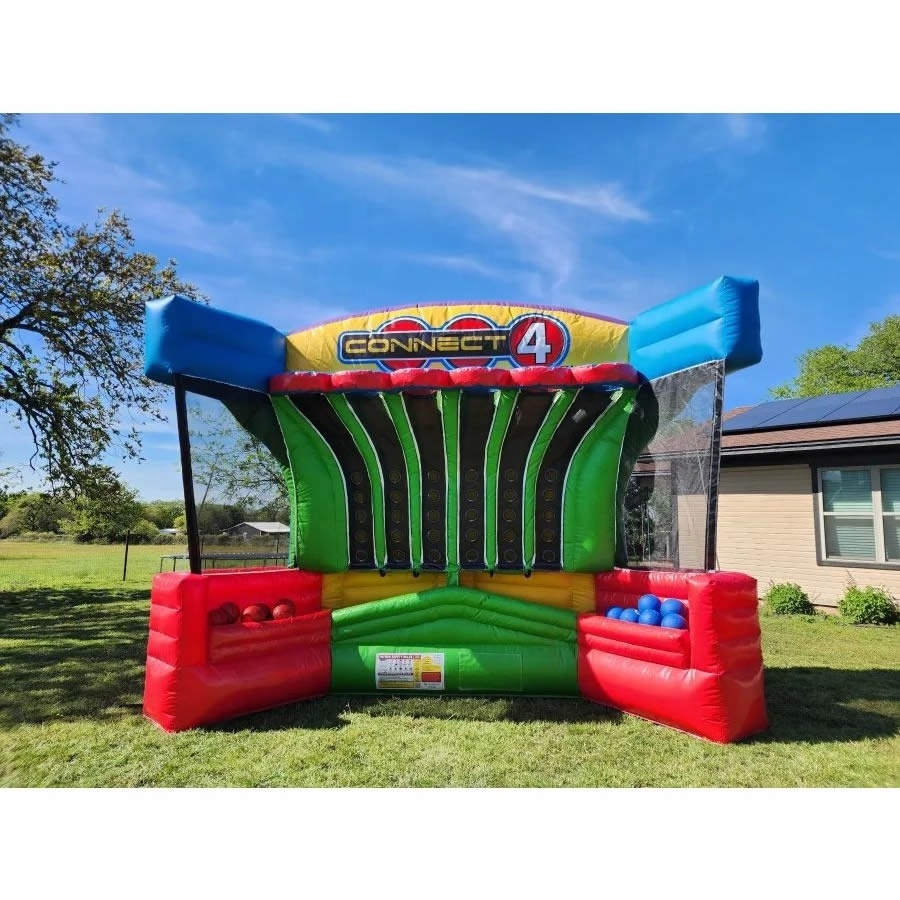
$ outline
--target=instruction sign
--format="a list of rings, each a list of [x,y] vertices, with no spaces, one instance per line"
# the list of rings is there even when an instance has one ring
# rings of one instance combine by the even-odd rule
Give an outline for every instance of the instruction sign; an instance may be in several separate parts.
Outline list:
[[[392,690],[444,690],[444,653],[378,653],[376,657],[375,674],[377,689]]]

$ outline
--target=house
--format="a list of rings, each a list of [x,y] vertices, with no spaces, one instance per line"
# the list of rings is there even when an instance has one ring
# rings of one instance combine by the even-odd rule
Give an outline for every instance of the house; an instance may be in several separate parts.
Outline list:
[[[746,572],[757,579],[761,596],[771,583],[798,582],[817,606],[835,607],[849,583],[880,586],[900,598],[900,386],[809,398],[776,401],[734,411],[723,417],[716,543],[717,568]]]
[[[816,606],[835,608],[849,583],[882,587],[895,597],[900,597],[900,386],[801,399],[779,400],[724,413],[718,458],[706,406],[697,417],[659,434],[636,464],[626,498],[626,529],[629,565],[641,568],[719,569],[746,572],[757,579],[761,596],[772,583],[798,582]],[[717,506],[706,502],[717,493]]]
[[[241,538],[269,537],[276,538],[290,534],[290,529],[288,525],[278,522],[243,522],[224,530],[223,534]]]

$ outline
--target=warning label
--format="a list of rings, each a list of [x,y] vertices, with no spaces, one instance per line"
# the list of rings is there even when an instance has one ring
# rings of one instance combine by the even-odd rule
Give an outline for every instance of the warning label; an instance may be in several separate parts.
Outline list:
[[[444,653],[420,653],[400,654],[378,653],[376,657],[375,675],[377,689],[392,690],[444,690]]]

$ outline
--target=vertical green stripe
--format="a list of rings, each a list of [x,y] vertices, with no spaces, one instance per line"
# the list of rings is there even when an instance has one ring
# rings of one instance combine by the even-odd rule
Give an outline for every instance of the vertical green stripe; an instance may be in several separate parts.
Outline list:
[[[458,505],[458,471],[460,391],[440,391],[438,401],[442,416],[446,467],[447,500],[446,512],[447,567],[451,580],[457,577],[459,568],[457,539],[459,510]]]
[[[371,485],[372,509],[376,565],[381,569],[386,565],[387,555],[385,528],[384,480],[379,461],[371,438],[351,407],[345,395],[335,393],[327,395],[329,402],[337,415],[350,433],[364,461]]]
[[[488,568],[493,569],[497,563],[497,494],[500,458],[503,443],[516,402],[518,392],[514,390],[503,390],[495,393],[495,412],[485,454],[485,560]]]
[[[551,406],[532,443],[527,460],[524,481],[522,528],[523,552],[523,567],[529,571],[534,565],[535,541],[535,501],[537,477],[541,463],[556,430],[574,401],[578,393],[577,389],[561,390],[557,393]]]
[[[413,570],[421,567],[423,557],[422,530],[421,466],[417,446],[401,395],[392,393],[386,393],[381,395],[383,401],[398,435],[407,468],[410,536],[410,550]]]
[[[314,571],[333,572],[346,570],[349,564],[347,498],[343,474],[331,448],[314,427],[286,396],[272,396],[271,401],[286,445],[290,469],[288,483],[291,507],[291,564]]]
[[[564,488],[562,512],[562,568],[567,571],[584,572],[609,570],[614,567],[617,523],[616,503],[617,479],[625,431],[634,403],[634,390],[622,390],[620,396],[611,404],[591,427],[574,453],[567,471]]]

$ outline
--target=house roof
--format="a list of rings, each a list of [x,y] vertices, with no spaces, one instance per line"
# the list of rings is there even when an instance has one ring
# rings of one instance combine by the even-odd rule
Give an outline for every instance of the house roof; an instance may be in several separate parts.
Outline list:
[[[727,433],[723,431],[721,447],[723,455],[738,455],[763,452],[798,452],[806,450],[885,446],[897,446],[900,442],[900,416],[891,420],[846,423],[839,425],[820,425],[751,432]]]
[[[784,399],[756,405],[731,416],[722,429],[727,432],[754,431],[791,427],[840,424],[889,419],[900,417],[900,384],[895,386],[809,397]]]
[[[270,533],[289,533],[290,529],[288,525],[278,522],[242,522],[226,530],[230,531],[243,526],[250,526],[260,531]]]
[[[815,406],[808,405],[805,400],[788,402],[803,404],[793,407],[794,415],[789,424],[785,423],[785,401],[775,401],[754,406],[743,406],[724,412],[722,418],[721,454],[725,457],[732,457],[774,453],[795,453],[824,449],[845,449],[900,445],[900,387],[867,392],[853,392],[806,399],[817,402]],[[710,447],[710,423],[706,422],[694,428],[685,428],[653,442],[636,467],[637,471],[667,471],[665,460],[705,451]],[[835,416],[846,416],[863,395],[871,395],[867,406],[855,405],[862,418],[846,421],[834,421]],[[893,405],[892,395],[897,398],[898,410],[886,415],[884,409]],[[817,417],[825,421],[801,421]],[[758,422],[756,427],[746,427],[749,422]]]
[[[724,414],[721,446],[724,457],[776,452],[800,452],[809,450],[900,445],[900,386],[894,387],[777,401],[736,409]]]

